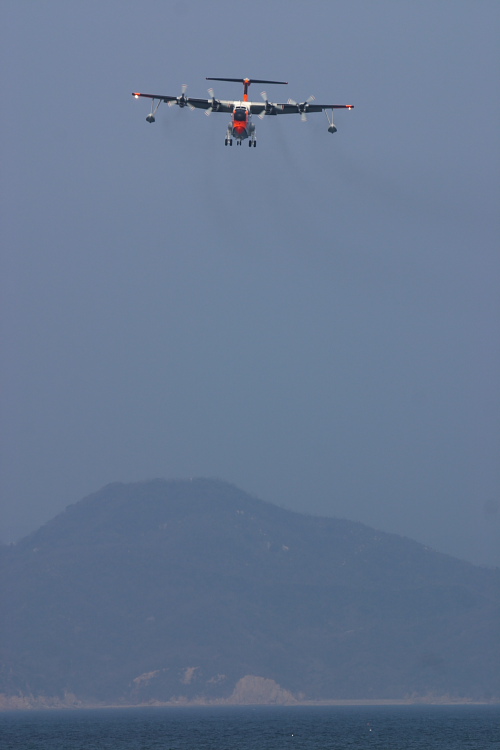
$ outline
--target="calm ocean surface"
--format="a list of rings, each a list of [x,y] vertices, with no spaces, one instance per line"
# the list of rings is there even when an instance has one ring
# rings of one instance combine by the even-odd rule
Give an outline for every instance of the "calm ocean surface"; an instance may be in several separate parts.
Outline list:
[[[500,708],[491,706],[407,706],[385,707],[315,707],[175,708],[111,709],[100,710],[7,712],[0,715],[0,747],[4,750],[92,750],[96,749],[151,750],[158,748],[165,750],[289,750],[382,748],[386,750],[428,750],[434,748],[441,750],[500,750]]]

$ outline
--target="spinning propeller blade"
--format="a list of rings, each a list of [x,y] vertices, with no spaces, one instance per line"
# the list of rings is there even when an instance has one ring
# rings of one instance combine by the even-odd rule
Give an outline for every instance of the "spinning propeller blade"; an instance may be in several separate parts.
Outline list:
[[[268,98],[267,97],[267,93],[264,91],[261,92],[261,97],[262,97],[265,103],[265,107],[261,113],[257,116],[261,119],[263,119],[267,113],[269,106]]]
[[[213,110],[217,108],[217,103],[215,98],[214,89],[209,87],[208,92],[212,101],[211,105],[210,106],[206,111],[205,109],[205,114],[209,117]]]
[[[187,84],[183,84],[181,88],[181,95],[175,99],[168,102],[168,106],[172,106],[177,105],[182,108],[188,106],[190,110],[194,110],[194,107],[190,104],[188,99],[185,95],[188,87]]]
[[[300,113],[302,122],[307,122],[307,110],[309,103],[315,100],[315,95],[310,95],[307,100],[302,103],[299,103],[294,100],[290,99],[289,98],[288,103],[297,107],[297,112]]]

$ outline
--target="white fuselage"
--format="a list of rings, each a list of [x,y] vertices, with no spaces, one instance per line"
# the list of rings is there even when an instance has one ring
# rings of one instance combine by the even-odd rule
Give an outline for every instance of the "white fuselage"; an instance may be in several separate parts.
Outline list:
[[[251,121],[252,116],[247,102],[243,102],[234,102],[234,107],[230,127],[232,137],[241,141],[249,137],[254,133],[255,127]]]

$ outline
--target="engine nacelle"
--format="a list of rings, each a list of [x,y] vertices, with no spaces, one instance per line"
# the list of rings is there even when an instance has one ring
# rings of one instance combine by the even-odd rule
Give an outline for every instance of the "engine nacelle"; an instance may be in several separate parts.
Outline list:
[[[328,132],[333,133],[337,132],[337,127],[333,124],[331,124],[328,129]]]
[[[146,121],[149,123],[154,123],[155,121],[155,117],[151,114],[146,117]]]

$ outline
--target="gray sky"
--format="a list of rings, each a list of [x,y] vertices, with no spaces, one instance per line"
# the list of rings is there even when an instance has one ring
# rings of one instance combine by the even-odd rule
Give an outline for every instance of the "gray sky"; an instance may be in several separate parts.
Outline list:
[[[39,526],[74,501],[110,482],[165,477],[221,477],[266,500],[298,511],[344,517],[412,537],[437,549],[482,564],[500,564],[499,276],[499,97],[498,92],[500,5],[497,1],[311,0],[86,2],[6,0],[1,3],[2,107],[2,451],[3,541],[14,540]],[[338,134],[329,135],[325,115],[256,119],[258,148],[224,148],[227,115],[160,107],[155,125],[147,125],[148,102],[130,97],[133,90],[177,95],[186,82],[190,96],[207,97],[205,76],[252,77],[290,81],[287,87],[266,87],[272,101],[303,100],[312,92],[320,102],[354,103],[356,109],[337,113]],[[220,98],[240,98],[240,86],[221,82],[214,87]],[[263,85],[249,89],[258,101]]]

